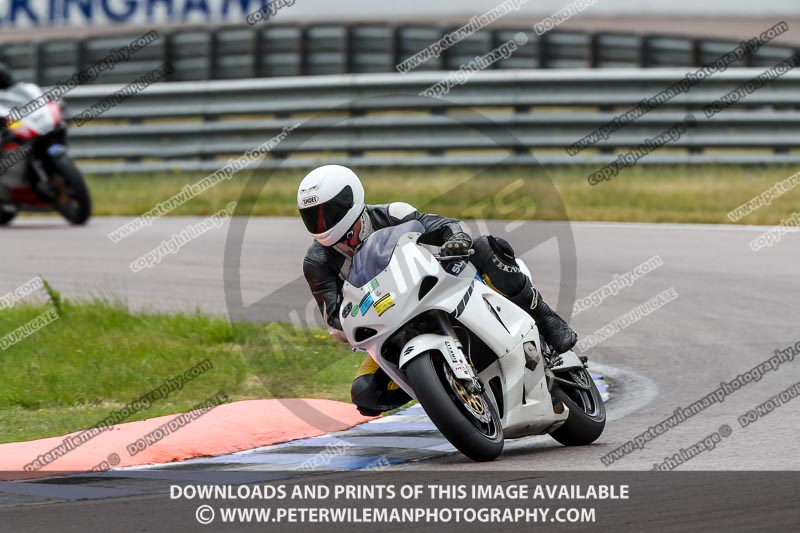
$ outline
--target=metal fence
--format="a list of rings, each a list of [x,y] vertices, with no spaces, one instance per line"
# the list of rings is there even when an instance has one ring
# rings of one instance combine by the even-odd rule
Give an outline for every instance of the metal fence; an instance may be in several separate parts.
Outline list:
[[[642,159],[642,163],[764,163],[800,161],[800,77],[800,73],[790,72],[714,117],[706,119],[700,108],[759,74],[760,69],[737,69],[717,74],[572,158],[564,148],[633,106],[670,85],[686,74],[682,69],[636,70],[589,70],[482,72],[441,99],[419,96],[420,92],[448,75],[444,72],[392,75],[384,74],[156,84],[99,117],[70,131],[70,154],[84,162],[85,171],[97,173],[142,172],[196,169],[213,170],[270,139],[287,126],[302,123],[261,164],[309,167],[331,161],[354,165],[450,165],[495,163],[518,164],[600,164],[612,161],[620,153],[664,131],[692,111],[699,124],[675,141]],[[74,117],[120,86],[89,86],[76,89],[66,96],[67,117]]]
[[[113,70],[103,73],[96,83],[125,83],[163,64],[170,66],[172,73],[165,81],[190,81],[358,73],[395,72],[395,66],[457,28],[450,27],[355,25],[294,26],[269,24],[264,25],[211,29],[162,32],[162,37]],[[732,49],[737,43],[733,41],[656,35],[551,31],[539,37],[528,27],[528,42],[511,56],[492,65],[491,69],[688,67],[705,64]],[[43,85],[53,85],[90,66],[111,52],[128,44],[137,34],[123,34],[118,36],[22,43],[8,43],[0,46],[0,61],[9,65],[17,77]],[[482,29],[418,67],[417,71],[452,70],[512,39],[519,29]],[[739,67],[770,65],[796,51],[788,46],[769,45],[745,57]]]

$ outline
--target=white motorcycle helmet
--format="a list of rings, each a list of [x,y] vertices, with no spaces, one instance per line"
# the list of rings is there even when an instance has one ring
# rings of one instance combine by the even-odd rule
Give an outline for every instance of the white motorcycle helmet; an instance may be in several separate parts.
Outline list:
[[[324,246],[333,246],[339,242],[356,222],[364,210],[364,189],[357,175],[349,168],[337,165],[326,165],[315,169],[305,176],[299,186],[297,197],[297,205],[302,219],[307,229],[318,242]]]

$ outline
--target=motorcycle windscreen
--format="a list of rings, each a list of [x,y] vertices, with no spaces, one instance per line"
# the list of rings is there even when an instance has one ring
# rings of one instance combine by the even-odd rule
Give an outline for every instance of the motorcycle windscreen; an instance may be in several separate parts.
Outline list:
[[[353,259],[351,268],[347,281],[357,287],[362,287],[388,267],[397,243],[402,236],[410,232],[424,232],[424,227],[418,220],[412,220],[399,225],[385,228],[376,231],[365,240],[357,249]]]

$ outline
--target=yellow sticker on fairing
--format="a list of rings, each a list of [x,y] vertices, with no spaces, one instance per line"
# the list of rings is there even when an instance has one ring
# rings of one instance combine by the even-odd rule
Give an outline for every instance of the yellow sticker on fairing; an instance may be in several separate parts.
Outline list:
[[[386,311],[395,305],[394,301],[390,294],[386,294],[381,298],[374,303],[373,306],[375,309],[378,316],[380,316]]]

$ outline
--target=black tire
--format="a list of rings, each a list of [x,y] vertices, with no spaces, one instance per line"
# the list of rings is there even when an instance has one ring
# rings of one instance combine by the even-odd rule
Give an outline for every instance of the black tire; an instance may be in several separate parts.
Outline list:
[[[6,225],[10,223],[17,215],[17,210],[11,211],[7,211],[1,208],[0,209],[0,226]]]
[[[482,400],[481,408],[485,408],[484,416],[490,420],[486,424],[470,412],[448,381],[449,366],[439,352],[427,352],[418,356],[406,365],[405,372],[419,402],[433,423],[452,445],[467,457],[476,461],[492,461],[503,451],[504,441],[502,426],[496,407],[486,391],[477,398]]]
[[[580,372],[584,384],[588,381],[589,391],[584,391],[554,382],[551,392],[553,403],[563,402],[569,410],[568,420],[561,426],[549,434],[558,442],[566,446],[577,446],[590,444],[600,437],[604,429],[606,421],[605,407],[600,394],[594,382],[586,369],[582,369],[572,372]],[[567,374],[558,376],[565,379],[569,379]]]
[[[82,174],[68,156],[64,155],[54,157],[50,159],[51,170],[55,175],[50,178],[56,180],[60,179],[70,201],[67,205],[55,205],[56,209],[73,225],[80,225],[85,224],[91,215],[91,200],[88,189]]]

